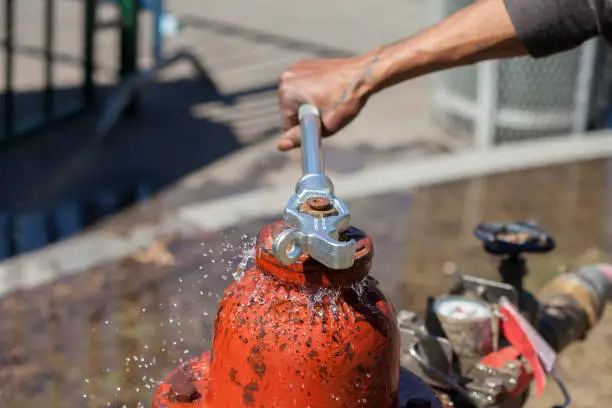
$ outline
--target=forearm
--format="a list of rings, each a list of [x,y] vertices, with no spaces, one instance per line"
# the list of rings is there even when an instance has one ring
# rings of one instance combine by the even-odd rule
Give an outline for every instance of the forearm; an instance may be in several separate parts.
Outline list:
[[[515,57],[529,54],[534,57],[542,57],[568,50],[599,34],[612,41],[612,0],[479,0],[470,6],[455,13],[441,22],[405,40],[372,51],[363,57],[363,64],[367,64],[367,79],[363,88],[370,95],[397,83],[423,75],[486,60]]]
[[[450,68],[466,65],[485,60],[525,55],[527,51],[517,33],[510,19],[503,0],[481,0],[455,13],[446,19],[410,38],[370,52],[366,59],[371,59],[370,93],[375,93],[394,84],[423,75]]]

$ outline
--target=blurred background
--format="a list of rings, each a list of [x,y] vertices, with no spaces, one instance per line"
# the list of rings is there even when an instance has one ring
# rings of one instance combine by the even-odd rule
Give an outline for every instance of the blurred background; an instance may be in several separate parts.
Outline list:
[[[300,3],[271,0],[174,0],[0,0],[0,407],[148,407],[156,383],[179,362],[203,352],[210,345],[212,321],[218,302],[238,265],[250,262],[255,234],[266,223],[279,218],[300,174],[299,153],[279,154],[274,146],[281,129],[276,89],[280,73],[297,59],[349,57],[410,35],[472,2],[468,0],[314,1]],[[612,52],[599,40],[592,40],[576,50],[538,61],[525,58],[489,62],[410,81],[374,97],[354,124],[324,144],[326,171],[351,209],[353,222],[373,236],[377,251],[374,275],[381,282],[397,307],[423,311],[426,295],[444,292],[449,269],[494,278],[496,261],[483,253],[471,230],[481,221],[535,220],[555,237],[559,247],[552,254],[533,257],[529,284],[534,290],[556,274],[585,263],[609,261],[612,248],[612,133],[608,129],[611,117]],[[596,407],[612,395],[612,356],[604,351],[612,339],[611,314],[584,344],[573,345],[560,360],[560,370],[574,396],[573,407]],[[561,397],[552,386],[540,400],[532,400],[530,407],[549,406]]]

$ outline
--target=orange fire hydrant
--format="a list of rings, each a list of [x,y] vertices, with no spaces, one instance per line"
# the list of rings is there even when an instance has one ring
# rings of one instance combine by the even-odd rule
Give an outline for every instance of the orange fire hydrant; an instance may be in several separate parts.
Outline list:
[[[273,407],[326,408],[341,407],[397,408],[399,375],[399,331],[393,309],[374,279],[368,276],[373,255],[372,240],[363,232],[350,226],[350,214],[345,204],[333,195],[333,184],[323,173],[320,151],[319,116],[313,107],[306,105],[300,109],[303,175],[285,209],[284,220],[266,226],[260,232],[256,246],[256,266],[246,272],[242,278],[228,287],[217,311],[212,351],[185,363],[167,377],[157,390],[152,408],[200,407],[204,408]]]

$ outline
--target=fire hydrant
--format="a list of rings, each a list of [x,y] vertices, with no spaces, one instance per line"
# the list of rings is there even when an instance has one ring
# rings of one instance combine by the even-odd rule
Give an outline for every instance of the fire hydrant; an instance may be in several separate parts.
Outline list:
[[[394,310],[374,279],[368,276],[373,255],[373,246],[370,237],[358,229],[350,226],[350,210],[334,193],[334,185],[324,173],[320,145],[320,119],[317,109],[305,104],[299,111],[302,140],[302,159],[303,175],[285,209],[284,220],[267,225],[260,231],[256,247],[256,266],[227,288],[216,315],[212,351],[183,364],[166,378],[156,391],[152,408],[187,407],[218,408],[255,407],[259,408],[286,407],[315,408],[349,407],[398,408],[399,356],[399,333]]]

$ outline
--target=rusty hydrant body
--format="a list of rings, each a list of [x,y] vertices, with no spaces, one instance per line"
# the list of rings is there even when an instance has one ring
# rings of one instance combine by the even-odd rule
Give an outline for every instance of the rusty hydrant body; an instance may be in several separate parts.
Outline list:
[[[244,407],[267,408],[279,407],[320,408],[398,408],[400,335],[393,308],[380,290],[376,281],[368,275],[373,255],[372,242],[366,234],[349,226],[350,214],[343,202],[333,195],[333,186],[322,170],[318,111],[307,105],[300,113],[304,175],[285,209],[284,220],[266,226],[260,232],[256,248],[256,265],[226,290],[216,315],[212,352],[185,363],[169,376],[157,390],[152,408],[170,407],[235,408]]]
[[[345,234],[358,242],[354,266],[345,270],[332,270],[311,259],[288,266],[281,263],[271,254],[271,247],[276,234],[283,230],[283,222],[269,224],[261,230],[256,249],[256,266],[246,272],[242,278],[227,288],[216,315],[212,353],[188,363],[171,375],[157,393],[154,407],[181,406],[180,400],[205,408],[242,407],[307,407],[316,408],[349,407],[396,408],[398,404],[399,350],[399,333],[392,307],[378,287],[378,283],[368,275],[373,253],[370,237],[351,227]]]

